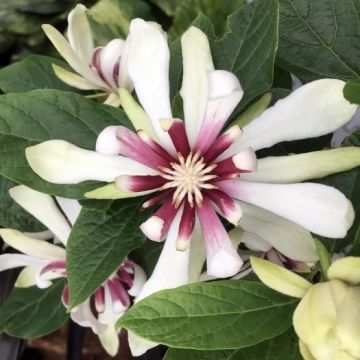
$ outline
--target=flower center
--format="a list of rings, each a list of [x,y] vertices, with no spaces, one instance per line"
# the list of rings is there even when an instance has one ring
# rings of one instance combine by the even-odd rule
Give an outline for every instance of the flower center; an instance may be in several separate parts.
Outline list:
[[[195,202],[197,206],[201,207],[203,197],[200,189],[213,189],[217,186],[207,182],[215,178],[218,176],[211,173],[217,165],[213,164],[209,165],[205,163],[199,152],[193,153],[191,151],[186,160],[181,153],[178,153],[178,163],[171,162],[169,168],[160,168],[164,172],[161,176],[169,181],[163,187],[164,189],[175,188],[176,189],[173,195],[173,203],[176,208],[178,207],[186,196],[189,203],[193,208]]]

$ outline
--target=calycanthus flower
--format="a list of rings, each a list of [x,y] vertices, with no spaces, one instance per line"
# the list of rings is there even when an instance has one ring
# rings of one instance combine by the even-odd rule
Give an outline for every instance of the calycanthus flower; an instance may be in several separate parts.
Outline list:
[[[6,254],[0,255],[0,271],[20,267],[25,267],[20,273],[15,283],[15,287],[27,287],[35,285],[40,288],[46,288],[52,285],[52,280],[59,278],[66,278],[66,257],[65,248],[71,229],[69,223],[73,225],[80,211],[80,206],[77,201],[58,197],[54,200],[51,196],[33,190],[22,185],[10,189],[10,195],[16,202],[51,230],[41,233],[25,233],[12,229],[0,229],[0,235],[6,244],[17,250],[23,254]],[[103,346],[110,355],[115,355],[118,351],[119,345],[118,332],[115,328],[115,324],[118,319],[131,305],[133,297],[137,296],[146,278],[143,269],[130,260],[125,260],[108,280],[103,283],[92,296],[83,303],[72,309],[70,313],[72,319],[81,326],[90,327],[98,336]],[[68,300],[68,286],[65,285],[62,295],[62,302],[67,308]],[[45,240],[57,239],[62,245],[55,245]]]
[[[69,85],[84,90],[100,90],[108,95],[104,103],[114,106],[120,106],[119,89],[123,89],[132,90],[132,85],[125,66],[127,53],[127,46],[126,41],[119,39],[114,39],[102,47],[94,47],[90,25],[86,15],[86,6],[79,4],[68,14],[68,40],[57,30],[52,26],[48,24],[43,25],[43,29],[47,36],[61,55],[66,61],[77,73],[74,73],[65,69],[58,65],[53,64],[53,69],[56,75],[63,81]]]
[[[280,292],[290,296],[302,298],[295,311],[293,318],[293,325],[298,336],[301,354],[305,360],[360,360],[360,313],[359,309],[360,295],[360,257],[345,257],[333,262],[327,270],[328,281],[316,284],[312,284],[303,278],[279,266],[258,258],[251,258],[252,267],[260,279],[268,286]]]

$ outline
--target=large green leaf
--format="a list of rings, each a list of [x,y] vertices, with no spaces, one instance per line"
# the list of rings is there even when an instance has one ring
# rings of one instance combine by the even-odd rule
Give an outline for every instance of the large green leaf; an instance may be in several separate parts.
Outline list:
[[[174,39],[182,34],[190,25],[198,15],[201,12],[210,19],[214,27],[216,34],[222,35],[226,27],[226,20],[227,16],[243,6],[247,2],[243,0],[220,1],[216,0],[184,0],[176,10],[174,16],[173,24],[169,31],[169,35],[171,39]]]
[[[44,336],[53,332],[63,325],[68,318],[66,310],[61,301],[61,296],[64,285],[64,280],[57,280],[53,285],[46,289],[40,289],[36,287],[24,288],[15,288],[3,305],[0,308],[0,330],[12,336],[28,339],[36,338]]]
[[[0,227],[11,228],[31,232],[35,232],[45,230],[44,226],[40,223],[32,216],[21,207],[10,197],[8,190],[16,185],[18,185],[0,176]]]
[[[360,80],[351,80],[346,83],[346,84],[343,91],[344,96],[350,103],[359,104],[360,104]]]
[[[212,46],[215,68],[226,70],[233,72],[239,79],[244,91],[244,96],[238,108],[238,110],[244,106],[256,96],[269,90],[273,81],[273,71],[276,50],[278,43],[278,0],[255,0],[250,4],[241,8],[232,14],[229,18],[228,31],[223,38],[218,41]]]
[[[307,82],[315,79],[329,77],[343,79],[353,79],[360,78],[360,49],[359,45],[360,31],[360,2],[356,0],[280,0],[280,35],[278,57],[278,64]]]
[[[138,227],[143,222],[145,217],[148,216],[147,212],[139,212],[141,204],[144,200],[140,198],[131,200],[115,201],[111,204],[105,212],[101,212],[96,209],[83,208],[80,215],[75,224],[71,233],[67,247],[67,266],[70,295],[69,306],[73,307],[85,301],[116,269],[128,255],[131,251],[143,244],[146,239]]]
[[[4,95],[0,97],[0,135],[2,139],[0,143],[0,174],[16,182],[22,183],[41,191],[62,196],[77,198],[82,198],[85,192],[95,188],[100,183],[89,182],[68,186],[57,185],[48,183],[42,180],[31,170],[26,161],[24,151],[26,147],[51,139],[63,139],[86,149],[94,149],[97,135],[107,126],[117,124],[130,126],[126,116],[122,110],[118,109],[89,100],[77,94],[51,90],[35,90],[25,93]]]
[[[181,360],[185,359],[198,360],[301,360],[302,358],[299,351],[297,337],[292,328],[280,335],[256,345],[245,348],[232,350],[205,351],[182,349],[176,349],[172,348],[168,350],[163,360]]]
[[[111,40],[117,38],[125,38],[127,35],[131,19],[139,17],[150,21],[150,6],[141,0],[100,0],[92,7],[91,7],[88,13],[94,38],[97,45],[104,45]]]
[[[134,305],[118,322],[118,327],[124,327],[149,340],[178,348],[188,348],[202,350],[214,350],[247,347],[278,335],[290,327],[292,315],[296,301],[273,291],[261,283],[250,281],[239,280],[237,281],[222,281],[210,283],[200,283],[183,286],[175,289],[158,292]]]
[[[4,93],[17,92],[24,92],[37,89],[54,89],[66,91],[75,91],[77,90],[67,85],[56,76],[52,68],[52,64],[54,63],[65,68],[69,67],[63,62],[51,57],[36,55],[31,55],[20,61],[1,69],[0,74],[0,88]]]

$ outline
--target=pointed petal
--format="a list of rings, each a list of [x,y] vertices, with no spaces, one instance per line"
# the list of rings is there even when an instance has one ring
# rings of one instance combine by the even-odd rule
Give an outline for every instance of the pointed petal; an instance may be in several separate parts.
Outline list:
[[[131,350],[131,352],[134,357],[138,357],[142,355],[152,348],[153,348],[159,345],[159,344],[153,342],[139,336],[132,332],[132,331],[128,330],[128,338],[129,346]]]
[[[282,254],[293,260],[305,262],[314,262],[318,260],[315,242],[309,231],[308,231],[295,223],[288,220],[273,213],[247,203],[241,202],[240,206],[243,210],[243,215],[239,226],[248,232],[255,234]],[[251,240],[245,243],[251,250]]]
[[[91,60],[94,49],[93,39],[92,38],[90,25],[86,13],[86,8],[83,4],[79,4],[68,14],[68,34],[69,42],[71,46],[75,51],[83,60],[89,64]]]
[[[199,218],[205,242],[207,262],[207,274],[220,278],[223,278],[233,276],[241,269],[242,261],[230,239],[226,231],[209,200],[205,197],[202,202],[202,206],[196,208],[196,212]]]
[[[54,200],[51,196],[34,190],[23,185],[19,185],[10,189],[9,192],[10,196],[22,207],[47,227],[55,236],[59,238],[64,245],[66,245],[71,229],[67,221],[62,213],[58,208]]]
[[[244,229],[239,228],[235,228],[231,230],[230,230],[228,234],[232,242],[237,241],[244,244],[249,249],[253,251],[264,252],[265,252],[269,251],[272,247],[272,245],[253,232],[247,231],[242,230]]]
[[[46,264],[48,262],[45,260],[41,259],[38,257],[20,254],[4,254],[0,255],[0,271],[3,271],[14,268],[26,266],[37,267],[38,269]]]
[[[242,138],[229,149],[225,152],[224,157],[234,154],[240,150],[251,146],[255,151],[260,149],[269,147],[279,142],[316,137],[332,132],[349,121],[356,111],[357,106],[351,105],[348,101],[344,99],[342,91],[344,86],[344,82],[340,80],[330,79],[322,79],[307,84],[296,90],[286,98],[278,101],[274,106],[266,110],[256,119],[244,127],[244,134]]]
[[[93,199],[120,199],[136,197],[143,196],[151,193],[157,190],[153,190],[138,192],[130,192],[124,191],[120,189],[113,183],[110,184],[106,185],[98,188],[94,190],[88,192],[84,194],[85,199],[86,198]]]
[[[199,280],[206,258],[206,254],[204,240],[200,224],[198,219],[196,219],[195,224],[194,231],[193,231],[190,243],[190,252],[189,275],[189,283],[201,281]]]
[[[60,184],[73,184],[88,180],[94,180],[112,182],[116,176],[125,174],[130,175],[153,175],[154,171],[146,166],[126,157],[118,156],[107,156],[91,151],[82,149],[63,140],[50,140],[26,149],[26,156],[29,163],[33,170],[41,177],[47,181]]]
[[[184,105],[184,113],[186,130],[190,145],[194,144],[201,126],[204,117],[206,104],[208,97],[208,84],[207,71],[214,70],[209,43],[205,34],[199,29],[192,26],[182,35],[181,40],[183,64],[183,74],[182,87],[180,93],[182,97]]]
[[[106,88],[106,84],[101,80],[99,76],[92,71],[89,66],[89,62],[87,62],[76,53],[62,34],[52,26],[45,23],[42,27],[45,33],[49,39],[53,44],[60,54],[66,61],[74,70],[85,78],[93,83],[97,86],[102,88]]]
[[[5,243],[17,250],[27,255],[39,258],[50,260],[65,260],[65,249],[55,245],[49,243],[43,240],[34,239],[25,235],[19,231],[11,229],[0,229],[0,235]]]
[[[151,120],[152,125],[163,147],[169,151],[173,151],[173,147],[170,138],[161,128],[159,119],[164,118],[172,118],[169,94],[169,50],[165,35],[159,27],[151,23],[147,23],[141,19],[135,19],[131,21],[129,33],[129,51],[127,67],[130,77],[134,84],[135,90],[140,102]]]
[[[194,207],[191,207],[188,201],[184,201],[184,207],[179,227],[179,231],[178,238],[176,243],[176,247],[178,251],[183,251],[189,248],[191,239],[195,224],[195,211]]]
[[[157,136],[149,118],[145,112],[139,104],[135,100],[129,91],[123,88],[119,89],[119,95],[122,107],[131,122],[136,130],[138,131],[142,130],[146,132],[150,137],[156,140]]]
[[[251,257],[251,264],[253,270],[262,282],[271,288],[277,291],[287,295],[299,298],[302,298],[310,288],[311,288],[312,284],[300,276],[278,265],[272,263],[272,262],[255,257]]]
[[[118,353],[119,349],[120,342],[119,341],[119,336],[114,324],[113,326],[108,326],[106,330],[98,335],[100,341],[103,347],[109,355],[113,357]]]
[[[221,70],[217,70],[208,73],[208,99],[205,110],[204,118],[195,143],[194,147],[204,153],[209,149],[223,128],[226,122],[240,101],[243,95],[243,91],[240,85],[239,81],[235,75],[227,71]]]
[[[161,124],[162,128],[169,134],[177,152],[182,154],[186,159],[190,152],[190,148],[185,128],[184,122],[180,119],[162,119]]]
[[[151,190],[157,190],[167,182],[163,177],[159,176],[129,176],[123,175],[115,178],[115,183],[116,187],[124,191],[131,192],[139,192]]]
[[[251,173],[242,174],[242,180],[258,182],[285,183],[301,182],[306,180],[320,178],[339,172],[347,171],[355,167],[360,166],[360,148],[356,147],[345,147],[337,149],[326,150],[294,155],[274,157],[269,157],[258,160],[258,170]]]
[[[360,257],[352,257],[348,256],[350,257],[345,257],[337,260],[332,263],[328,269],[327,274],[329,279],[337,279],[353,285],[360,285]]]
[[[265,209],[294,222],[314,233],[324,236],[334,238],[341,238],[346,236],[347,231],[351,226],[354,219],[354,210],[349,200],[338,190],[329,186],[312,183],[288,184],[276,184],[254,183],[238,180],[226,180],[214,183],[214,184],[234,198],[238,199]]]
[[[129,50],[130,40],[129,36],[128,36],[125,41],[123,49],[120,60],[120,68],[118,82],[118,86],[119,90],[121,88],[126,89],[132,92],[134,87],[128,71],[127,65],[129,56]]]
[[[36,279],[37,275],[39,272],[39,266],[28,266],[23,269],[22,269],[17,278],[14,286],[18,288],[25,288],[30,287],[36,285]],[[1,258],[0,256],[0,260],[1,262]]]
[[[57,202],[64,213],[71,224],[72,225],[74,225],[79,215],[80,215],[81,207],[80,203],[77,200],[59,197],[56,197]]]
[[[54,72],[57,77],[70,86],[83,90],[92,90],[100,88],[92,82],[81,76],[77,75],[77,74],[67,70],[55,64],[51,64]]]

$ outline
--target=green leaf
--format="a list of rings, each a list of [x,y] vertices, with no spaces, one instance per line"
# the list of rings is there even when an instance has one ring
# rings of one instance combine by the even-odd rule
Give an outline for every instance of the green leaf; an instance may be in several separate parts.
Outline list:
[[[85,301],[111,275],[128,255],[133,250],[143,244],[146,239],[138,227],[144,220],[148,216],[147,212],[139,212],[141,204],[144,200],[138,198],[136,199],[121,201],[115,201],[109,206],[105,212],[99,212],[98,209],[87,208],[83,208],[74,226],[69,239],[67,247],[67,269],[70,295],[69,306],[71,308]]]
[[[356,0],[323,0],[319,1],[303,0],[280,0],[280,37],[277,63],[306,82],[321,78],[355,79],[360,78],[360,49],[358,45],[360,34],[360,2]]]
[[[278,335],[290,327],[293,310],[296,304],[295,300],[275,292],[258,282],[239,280],[237,281],[223,281],[191,284],[174,289],[157,292],[134,305],[117,323],[117,327],[124,327],[149,340],[178,348],[188,348],[202,350],[214,350],[247,347]]]
[[[173,24],[169,31],[169,35],[170,39],[174,39],[183,34],[198,15],[200,13],[202,13],[209,18],[214,27],[216,34],[221,35],[223,34],[226,27],[226,22],[227,16],[246,4],[245,0],[220,1],[216,0],[184,0],[176,9],[174,16]]]
[[[37,89],[54,89],[66,91],[75,91],[77,90],[67,85],[56,76],[52,68],[53,63],[67,69],[69,67],[63,62],[51,57],[36,55],[31,55],[20,61],[1,69],[0,74],[0,88],[4,93],[19,92],[24,92]]]
[[[40,142],[52,139],[63,139],[86,149],[94,150],[97,136],[104,128],[110,125],[118,125],[130,126],[126,116],[122,110],[98,103],[87,99],[77,94],[51,90],[35,90],[27,93],[9,94],[0,96],[0,149],[0,174],[13,181],[21,183],[33,188],[50,194],[74,198],[83,198],[84,193],[100,186],[100,182],[86,182],[76,185],[58,185],[48,183],[42,180],[30,169],[25,158],[24,148]]]
[[[343,92],[344,96],[350,103],[355,104],[360,104],[360,80],[349,80],[345,85]]]
[[[250,4],[238,10],[229,17],[228,31],[223,38],[218,41],[212,46],[215,68],[231,71],[238,77],[244,91],[244,95],[236,113],[255,97],[269,90],[273,81],[273,71],[276,50],[278,43],[278,0],[255,0]]]
[[[11,336],[27,339],[38,338],[50,334],[59,328],[67,321],[68,317],[66,310],[61,301],[61,296],[64,285],[64,280],[56,280],[53,285],[46,289],[40,289],[36,287],[24,288],[15,288],[3,305],[0,308],[0,330]]]
[[[0,176],[0,226],[6,228],[18,229],[18,230],[30,232],[36,232],[45,230],[45,227],[32,216],[21,207],[10,197],[8,190],[16,185],[18,185]]]
[[[181,360],[185,359],[198,360],[273,360],[301,360],[302,358],[299,351],[297,337],[292,328],[278,336],[260,343],[256,345],[241,349],[229,350],[205,351],[182,349],[176,349],[172,348],[168,350],[163,360]]]
[[[126,38],[131,20],[134,18],[143,18],[150,21],[150,6],[141,0],[99,0],[94,6],[90,8],[88,14],[94,39],[97,45],[104,45],[111,40],[117,38]]]

